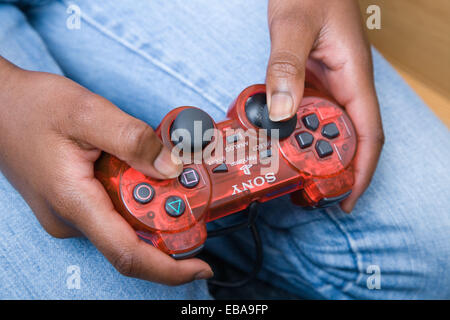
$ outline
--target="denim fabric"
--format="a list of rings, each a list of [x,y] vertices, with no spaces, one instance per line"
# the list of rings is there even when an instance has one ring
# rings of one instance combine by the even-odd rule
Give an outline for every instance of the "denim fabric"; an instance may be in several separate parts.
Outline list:
[[[264,245],[264,266],[260,278],[295,294],[308,298],[330,298],[337,299],[450,298],[450,199],[448,192],[450,185],[450,133],[378,53],[374,51],[375,77],[387,141],[376,173],[369,188],[350,215],[345,214],[337,207],[310,212],[294,206],[284,197],[262,205],[259,223]],[[38,5],[21,7],[23,11],[10,4],[0,4],[0,54],[23,68],[63,74],[110,100],[125,111],[155,126],[169,110],[180,105],[195,105],[205,110],[217,121],[224,118],[228,104],[248,85],[263,82],[270,45],[266,19],[267,2],[258,0],[130,1],[41,1]],[[209,298],[205,280],[174,288],[123,277],[118,274],[87,240],[80,239],[54,240],[44,232],[26,204],[4,177],[0,175],[0,298],[93,298],[156,299]],[[254,243],[248,233],[242,232],[229,237],[207,240],[207,250],[243,270],[250,269]],[[70,3],[78,4],[82,13],[80,29],[66,28],[67,10]],[[68,289],[66,283],[70,265],[79,265],[82,280],[80,289]],[[381,289],[368,289],[373,270],[380,268]],[[220,225],[240,217],[232,217],[216,222]]]

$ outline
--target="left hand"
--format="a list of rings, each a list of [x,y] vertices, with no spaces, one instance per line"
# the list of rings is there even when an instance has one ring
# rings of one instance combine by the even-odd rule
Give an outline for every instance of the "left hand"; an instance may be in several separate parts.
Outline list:
[[[315,73],[339,104],[344,106],[353,122],[358,135],[358,146],[355,161],[355,183],[351,195],[340,205],[344,211],[351,212],[357,200],[367,188],[374,173],[384,142],[384,138],[379,107],[374,85],[370,47],[364,33],[359,8],[356,0],[270,0],[268,14],[271,42],[271,54],[268,65],[266,78],[267,96],[270,117],[274,122],[291,118],[297,111],[303,96],[306,66]]]

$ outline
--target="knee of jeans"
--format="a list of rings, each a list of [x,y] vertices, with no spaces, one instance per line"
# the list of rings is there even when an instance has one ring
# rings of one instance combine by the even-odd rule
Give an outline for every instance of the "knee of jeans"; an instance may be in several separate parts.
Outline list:
[[[373,299],[392,299],[435,298],[439,299],[450,296],[450,274],[447,270],[450,266],[450,233],[448,232],[450,225],[446,223],[435,214],[428,213],[428,221],[420,223],[415,219],[421,216],[410,210],[408,214],[400,209],[393,212],[364,212],[364,216],[354,217],[339,222],[346,231],[350,245],[355,257],[357,277],[354,282],[350,282],[343,293],[351,297]],[[335,213],[331,212],[330,217],[336,219]]]
[[[352,246],[346,233],[327,217],[325,211],[315,212],[289,212],[292,214],[309,215],[308,219],[291,219],[281,222],[282,227],[276,226],[275,220],[268,225],[264,220],[262,230],[265,249],[265,268],[269,273],[281,278],[281,282],[285,283],[285,287],[289,290],[305,297],[337,297],[337,293],[342,296],[347,287],[358,279],[359,275],[358,254]]]
[[[320,296],[330,298],[362,298],[366,299],[415,298],[442,298],[449,295],[450,275],[447,271],[450,266],[450,247],[448,227],[431,217],[427,224],[412,223],[398,212],[394,218],[386,212],[366,212],[349,216],[341,212],[340,208],[330,208],[325,211],[319,211],[314,219],[305,220],[290,218],[285,221],[279,218],[282,227],[277,226],[277,220],[271,217],[264,233],[266,242],[269,247],[268,252],[276,252],[273,257],[266,257],[267,269],[275,274],[281,275],[290,286],[299,289],[307,287]],[[314,215],[314,212],[299,213],[292,211],[285,214],[293,215],[297,214]]]

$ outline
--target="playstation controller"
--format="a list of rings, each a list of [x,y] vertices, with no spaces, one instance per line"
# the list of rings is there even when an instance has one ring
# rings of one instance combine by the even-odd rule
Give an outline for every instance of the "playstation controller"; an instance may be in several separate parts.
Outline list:
[[[293,203],[309,208],[321,208],[337,204],[349,195],[354,184],[353,161],[357,144],[356,133],[349,117],[314,76],[308,72],[303,99],[295,116],[286,121],[274,122],[270,120],[266,100],[265,85],[253,85],[245,89],[230,106],[226,120],[216,123],[206,112],[194,107],[179,107],[168,113],[156,130],[164,145],[178,152],[185,166],[177,179],[159,180],[146,176],[112,155],[103,153],[95,165],[95,176],[104,186],[117,210],[136,231],[140,238],[177,259],[191,257],[201,250],[207,237],[206,223],[246,209],[253,202],[265,202],[290,193]]]

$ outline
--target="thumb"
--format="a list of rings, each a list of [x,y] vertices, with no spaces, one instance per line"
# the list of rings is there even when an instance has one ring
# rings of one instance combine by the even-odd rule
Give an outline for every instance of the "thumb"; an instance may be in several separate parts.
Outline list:
[[[83,115],[76,117],[76,123],[70,126],[75,132],[71,133],[74,137],[115,156],[128,164],[135,169],[148,176],[159,179],[164,179],[175,178],[181,173],[182,167],[182,163],[168,148],[164,146],[159,138],[150,126],[143,122],[127,114],[107,100],[97,95],[92,95],[84,102]]]
[[[269,116],[272,121],[280,121],[289,119],[295,114],[299,106],[303,96],[306,63],[318,33],[318,28],[314,26],[314,23],[307,23],[308,19],[303,14],[301,8],[295,8],[299,2],[295,2],[282,0],[272,0],[269,5],[269,23],[271,42],[271,52],[267,70],[266,79],[267,100],[269,111]]]

